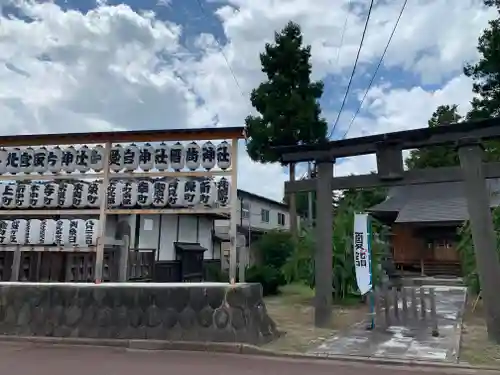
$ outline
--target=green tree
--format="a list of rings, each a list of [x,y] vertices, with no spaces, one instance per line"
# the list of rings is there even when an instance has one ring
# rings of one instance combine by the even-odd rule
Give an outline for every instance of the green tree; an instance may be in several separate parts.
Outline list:
[[[472,109],[468,115],[468,119],[483,119],[500,115],[500,51],[499,47],[500,37],[500,18],[489,21],[489,27],[487,27],[479,38],[477,49],[481,57],[475,64],[467,64],[464,69],[465,75],[473,79],[473,91],[477,96],[471,101]],[[495,7],[500,11],[500,0],[484,0],[485,5]]]
[[[376,205],[376,204],[380,203],[386,199],[387,189],[382,187],[380,188],[354,189],[350,189],[344,190],[342,196],[337,200],[336,205],[338,208],[345,201],[352,202],[356,202],[356,205],[362,207],[363,210],[365,210]]]
[[[293,246],[292,239],[288,231],[272,230],[260,236],[262,237],[254,244],[259,254],[260,261],[264,265],[279,269],[283,266],[293,250]]]
[[[489,21],[489,26],[485,29],[479,38],[477,49],[481,58],[474,64],[467,64],[464,69],[464,74],[473,79],[473,92],[475,96],[471,102],[472,108],[467,115],[467,120],[477,120],[500,116],[500,50],[499,46],[500,40],[500,18]],[[486,161],[500,161],[500,140],[489,141],[484,143],[486,154]],[[500,14],[500,0],[485,0],[484,4],[491,7],[496,7]]]
[[[337,207],[334,218],[332,242],[333,286],[335,294],[335,299],[339,301],[349,299],[354,296],[359,296],[356,281],[353,254],[353,222],[355,213],[364,211],[370,206],[383,200],[383,194],[378,195],[377,188],[373,191],[367,190],[357,190],[346,191],[338,201]],[[313,230],[306,232],[301,238],[299,244],[294,250],[283,267],[283,271],[287,282],[301,282],[313,288],[315,284],[314,276],[314,258],[315,234]],[[387,228],[373,218],[372,223],[372,229],[375,236],[372,242],[372,264],[374,275],[374,281],[378,282],[378,266],[381,254],[388,252],[387,243],[375,239],[388,239]]]
[[[254,244],[259,256],[260,261],[260,265],[255,265],[247,269],[246,274],[246,278],[248,282],[255,282],[262,284],[264,296],[279,293],[279,286],[284,285],[286,282],[282,269],[286,262],[293,252],[294,246],[290,232],[286,231],[273,230],[266,233]]]
[[[311,82],[310,76],[311,72],[311,46],[303,46],[303,39],[300,26],[290,21],[280,33],[275,33],[275,39],[273,44],[269,43],[265,44],[265,52],[260,54],[262,69],[268,79],[252,91],[250,98],[252,105],[259,114],[255,116],[248,116],[245,120],[248,135],[247,150],[251,159],[263,163],[272,163],[278,161],[278,156],[271,147],[305,144],[316,144],[326,140],[327,132],[327,122],[321,116],[321,110],[318,101],[323,92],[323,82]],[[291,226],[295,238],[296,234],[296,219],[295,198],[291,197],[290,203],[291,217]],[[295,180],[295,165],[290,164],[290,179]]]
[[[406,164],[409,169],[435,168],[439,167],[459,165],[458,153],[457,152],[452,145],[445,145],[443,146],[435,146],[411,151],[409,156],[406,160]],[[428,122],[428,126],[431,128],[441,126],[449,126],[460,121],[461,117],[458,113],[458,105],[441,105],[436,110]]]
[[[308,192],[299,192],[295,194],[296,207],[296,211],[298,215],[307,220],[308,215],[309,201],[309,196]],[[315,208],[316,201],[315,197],[315,193],[313,190],[312,195],[312,206],[313,218],[315,216],[316,206]],[[289,205],[290,201],[289,196],[285,196],[283,199],[284,203]]]

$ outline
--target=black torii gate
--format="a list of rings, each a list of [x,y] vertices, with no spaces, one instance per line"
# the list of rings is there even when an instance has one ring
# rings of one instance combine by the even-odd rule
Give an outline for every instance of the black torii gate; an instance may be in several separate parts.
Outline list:
[[[326,142],[322,144],[279,147],[275,148],[283,164],[314,161],[318,167],[315,178],[306,180],[285,182],[285,193],[316,191],[317,218],[316,223],[315,275],[316,284],[315,301],[315,326],[326,327],[331,323],[332,287],[332,243],[333,221],[331,205],[332,191],[353,188],[361,188],[463,181],[471,225],[477,265],[482,288],[489,337],[500,344],[500,300],[497,289],[500,284],[500,264],[496,249],[496,240],[490,207],[490,200],[485,179],[500,177],[500,163],[482,163],[483,151],[482,142],[494,139],[500,139],[500,117],[474,122],[464,122],[437,127],[412,130]],[[458,149],[461,166],[404,171],[402,150],[422,148],[438,145],[455,145]],[[333,167],[335,159],[376,153],[377,165],[377,173],[363,175],[340,177],[333,177]]]

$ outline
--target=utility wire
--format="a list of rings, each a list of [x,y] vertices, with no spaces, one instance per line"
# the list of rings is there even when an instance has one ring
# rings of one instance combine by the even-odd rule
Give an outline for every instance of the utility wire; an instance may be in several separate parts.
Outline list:
[[[225,53],[221,44],[214,34],[214,39],[217,45],[219,50],[222,55],[229,70],[239,90],[242,97],[245,98],[245,96],[237,78],[231,65]],[[197,2],[202,12],[208,20],[210,17],[201,1],[202,0],[197,0]]]
[[[369,91],[383,62],[384,59],[393,37],[394,36],[399,23],[406,6],[408,0],[404,0],[403,4],[398,17],[389,38],[387,43],[376,68],[367,87],[362,99],[359,105],[348,126],[348,127],[343,136],[342,139],[345,139],[353,124],[363,105]]]
[[[344,42],[345,35],[347,28],[349,16],[350,15],[349,10],[352,0],[348,0],[347,6],[348,10],[346,13],[346,15],[344,23],[342,30],[338,49],[337,50],[337,54],[335,64],[335,68],[339,68],[340,56],[341,52]],[[314,163],[312,162],[308,162],[308,169],[310,168],[314,169]],[[306,174],[310,179],[309,171],[302,176],[301,180],[305,179]]]
[[[340,59],[340,56],[341,50],[343,46],[344,41],[345,33],[347,29],[348,20],[349,16],[349,10],[351,2],[351,0],[348,0],[347,9],[348,7],[348,9],[344,23],[341,35],[341,37],[337,54],[335,66],[338,67]]]
[[[330,138],[334,131],[337,125],[346,102],[350,89],[352,82],[357,66],[360,54],[364,41],[367,29],[371,14],[373,8],[374,0],[371,0],[366,21],[364,27],[363,33],[357,53],[352,72],[351,73],[347,88],[344,97],[339,111],[333,126],[331,130],[328,135],[328,138]]]

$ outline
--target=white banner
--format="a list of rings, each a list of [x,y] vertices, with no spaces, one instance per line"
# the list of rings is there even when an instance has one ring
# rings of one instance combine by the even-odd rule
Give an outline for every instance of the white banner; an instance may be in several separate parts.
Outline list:
[[[372,288],[371,259],[371,252],[370,239],[371,233],[369,223],[369,218],[368,214],[355,214],[354,221],[353,251],[354,255],[354,262],[356,274],[357,284],[360,291],[361,295],[368,293]]]

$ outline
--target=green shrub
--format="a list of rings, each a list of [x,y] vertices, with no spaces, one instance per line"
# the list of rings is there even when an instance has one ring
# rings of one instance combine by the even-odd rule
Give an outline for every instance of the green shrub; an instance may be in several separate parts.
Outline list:
[[[313,288],[314,284],[314,252],[315,244],[313,231],[308,230],[304,230],[299,238],[297,247],[293,249],[293,251],[282,268],[283,273],[287,284],[294,283],[301,283]]]
[[[351,192],[338,202],[334,215],[332,243],[332,260],[333,288],[335,299],[339,301],[354,298],[360,299],[356,281],[353,250],[353,224],[355,212],[364,212],[367,206],[364,201],[362,192]],[[314,254],[315,240],[314,230],[304,232],[296,249],[292,252],[283,268],[284,274],[288,283],[299,282],[314,288],[315,284]],[[379,277],[378,266],[380,262],[380,255],[388,251],[387,238],[387,229],[376,220],[372,218],[372,232],[379,240],[372,240],[372,263],[373,281],[377,284]]]
[[[285,285],[285,279],[281,271],[273,267],[266,265],[262,266],[253,266],[248,268],[246,272],[246,282],[261,283],[263,290],[263,296],[274,295],[278,294],[280,286]]]
[[[205,280],[203,281],[216,282],[226,282],[229,280],[229,276],[227,271],[221,269],[220,264],[208,264],[204,266],[205,268]]]
[[[259,253],[260,259],[263,265],[272,267],[276,269],[281,269],[289,257],[293,252],[294,248],[291,234],[287,231],[282,231],[274,230],[267,233],[263,234],[261,238],[255,243],[255,247]]]

